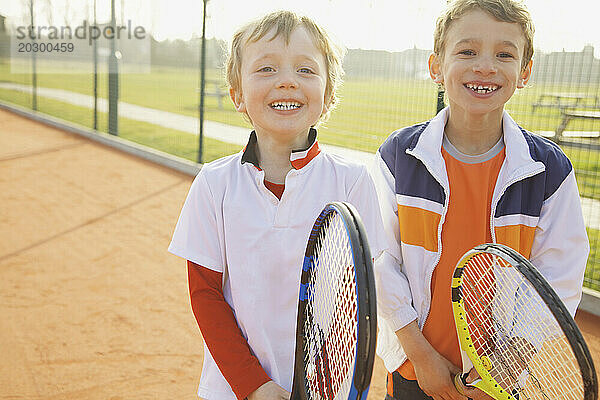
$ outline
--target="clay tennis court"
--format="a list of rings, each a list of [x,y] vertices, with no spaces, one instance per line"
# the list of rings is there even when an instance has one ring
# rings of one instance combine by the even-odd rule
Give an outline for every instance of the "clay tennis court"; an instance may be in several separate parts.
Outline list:
[[[189,306],[185,263],[166,251],[171,233],[193,178],[96,143],[85,138],[50,127],[0,109],[0,367],[0,399],[194,399],[202,361],[201,337]],[[596,365],[600,365],[600,318],[578,312],[577,320],[594,356]],[[385,392],[385,375],[381,362],[377,359],[369,399],[383,399]]]

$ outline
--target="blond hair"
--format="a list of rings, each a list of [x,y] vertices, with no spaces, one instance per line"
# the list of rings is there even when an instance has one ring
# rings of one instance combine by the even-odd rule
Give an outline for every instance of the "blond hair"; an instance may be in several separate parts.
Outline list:
[[[325,100],[329,110],[321,116],[320,120],[326,120],[330,112],[338,101],[336,93],[344,73],[342,65],[345,49],[334,42],[325,31],[309,18],[305,16],[300,16],[290,11],[278,11],[269,14],[258,20],[249,23],[237,30],[233,37],[229,54],[226,63],[226,80],[229,86],[236,91],[241,91],[241,69],[243,53],[243,47],[249,43],[259,41],[273,29],[276,31],[270,41],[282,35],[286,44],[289,44],[290,38],[294,30],[300,26],[304,27],[313,40],[316,47],[324,55],[327,72],[325,95]]]
[[[443,58],[443,53],[445,48],[448,31],[453,21],[461,17],[468,12],[478,8],[500,21],[520,24],[525,40],[523,59],[521,67],[524,69],[532,58],[534,50],[533,45],[534,27],[531,15],[523,3],[513,0],[454,0],[449,5],[445,12],[437,19],[436,26],[434,33],[434,53]]]

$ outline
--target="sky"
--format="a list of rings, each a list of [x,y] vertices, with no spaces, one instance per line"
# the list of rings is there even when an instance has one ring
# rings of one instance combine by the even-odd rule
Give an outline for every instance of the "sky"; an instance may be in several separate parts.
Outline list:
[[[431,50],[433,44],[432,35],[436,17],[444,8],[446,0],[305,0],[299,1],[251,0],[209,0],[207,8],[207,36],[228,40],[237,27],[249,20],[278,9],[289,9],[309,16],[322,25],[339,41],[349,48],[356,48],[398,51],[414,47]],[[536,25],[535,48],[544,51],[580,51],[587,43],[595,46],[595,55],[600,58],[600,21],[598,0],[525,0]],[[188,39],[195,35],[200,37],[202,30],[202,0],[115,0],[117,7],[117,21],[123,15],[135,24],[143,26],[158,39]],[[66,20],[73,24],[80,24],[91,12],[93,0],[34,0],[39,20],[47,24],[49,19],[53,19],[53,25],[63,24]],[[28,0],[0,0],[0,14],[10,17],[13,22],[27,15]],[[108,21],[110,13],[110,0],[97,0],[98,22]]]

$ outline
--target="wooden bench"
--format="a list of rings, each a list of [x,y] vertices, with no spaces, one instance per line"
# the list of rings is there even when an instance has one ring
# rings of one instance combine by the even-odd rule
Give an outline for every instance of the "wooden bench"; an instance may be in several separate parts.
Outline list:
[[[571,110],[563,109],[561,110],[563,117],[560,124],[557,128],[555,133],[555,137],[556,141],[560,143],[563,138],[563,133],[570,121],[575,119],[594,120],[600,120],[600,110]]]
[[[600,109],[600,102],[598,96],[578,93],[544,93],[539,96],[537,101],[532,106],[532,110],[535,112],[538,107],[552,108],[556,108],[562,111],[563,110],[581,108]]]
[[[223,108],[223,97],[229,97],[229,93],[223,88],[223,82],[219,80],[206,79],[205,82],[205,89],[204,94],[207,96],[217,97],[218,108],[222,110]],[[200,87],[197,90],[198,94],[200,91]]]

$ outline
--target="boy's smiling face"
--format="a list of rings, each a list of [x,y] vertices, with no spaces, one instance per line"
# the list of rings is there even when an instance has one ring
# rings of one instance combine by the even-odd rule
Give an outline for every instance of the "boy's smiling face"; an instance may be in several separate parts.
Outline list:
[[[466,13],[452,23],[448,31],[442,56],[433,55],[429,62],[431,76],[435,82],[444,84],[452,110],[462,110],[470,115],[496,113],[502,114],[504,104],[510,99],[516,89],[524,87],[531,74],[531,62],[522,69],[522,64],[525,42],[525,38],[520,26],[515,23],[501,22],[482,10],[476,9]]]
[[[241,71],[241,90],[231,89],[231,96],[237,110],[248,115],[257,134],[266,134],[273,135],[275,140],[290,141],[291,144],[301,146],[305,144],[309,128],[317,123],[320,117],[328,108],[324,98],[327,80],[325,57],[314,44],[313,40],[304,27],[299,26],[291,34],[289,43],[287,45],[281,35],[273,39],[274,30],[270,32],[258,41],[249,43],[243,48]]]

